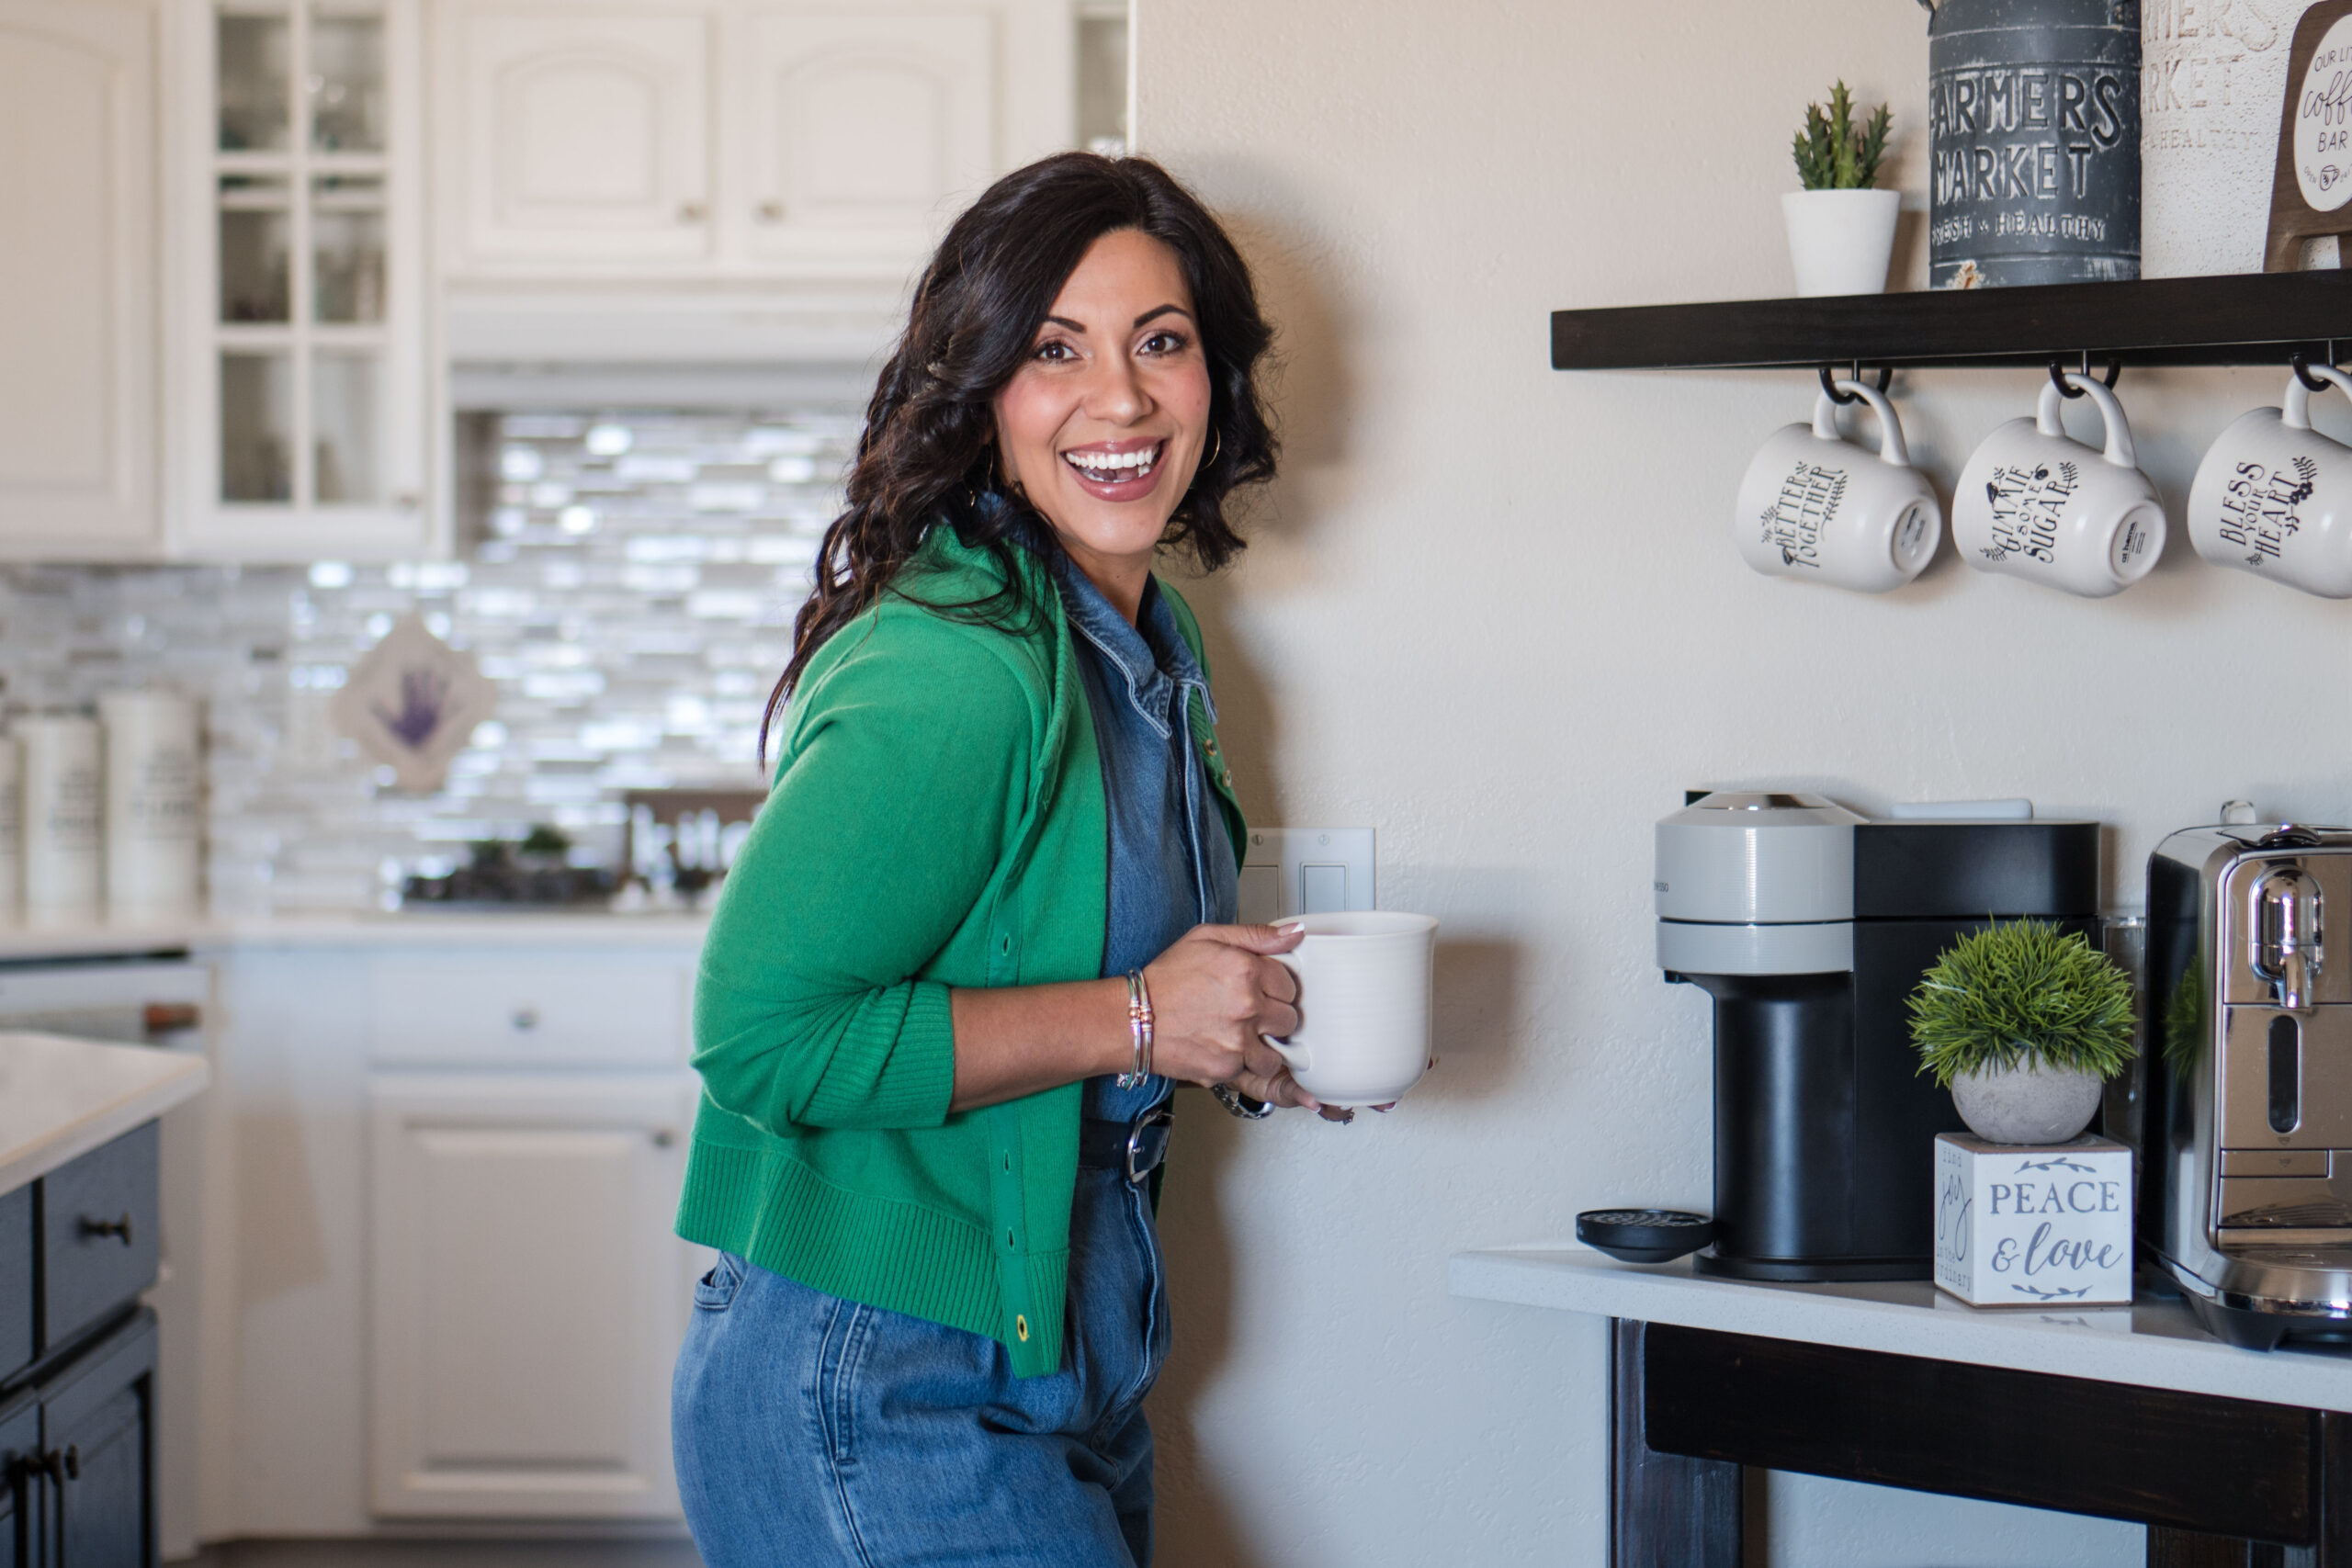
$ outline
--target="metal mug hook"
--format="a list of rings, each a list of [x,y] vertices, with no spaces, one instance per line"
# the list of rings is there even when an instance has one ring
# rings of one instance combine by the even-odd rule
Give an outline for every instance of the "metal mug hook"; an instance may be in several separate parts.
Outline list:
[[[1832,366],[1824,363],[1819,368],[1819,380],[1823,394],[1838,405],[1849,405],[1859,400],[1858,394],[1839,392],[1835,386],[1836,374]],[[1892,366],[1881,366],[1874,389],[1883,395],[1891,384]],[[1862,380],[1860,361],[1852,362],[1851,374],[1848,378],[1859,385]]]
[[[2308,356],[2300,351],[2290,355],[2290,364],[2296,377],[2306,389],[2316,392],[2325,390],[2330,383],[2312,373]],[[2331,339],[2329,345],[2329,364],[2335,361],[2334,343]]]
[[[2053,357],[2049,363],[2049,378],[2065,398],[2072,399],[2085,395],[2080,389],[2069,384],[2066,378],[2067,372],[2061,358]],[[2120,379],[2120,362],[2119,357],[2109,355],[2106,372],[2102,379],[2104,387],[2111,390]],[[2084,380],[2091,379],[2089,350],[2080,350],[2080,367],[2076,374]]]

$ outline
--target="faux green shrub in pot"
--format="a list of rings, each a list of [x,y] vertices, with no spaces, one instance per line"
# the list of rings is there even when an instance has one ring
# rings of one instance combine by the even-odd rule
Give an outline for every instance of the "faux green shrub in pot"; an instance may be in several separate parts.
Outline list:
[[[2046,921],[2022,920],[1991,926],[1955,942],[1925,975],[1909,1000],[1913,1041],[1926,1071],[1951,1091],[1962,1117],[1979,1136],[1996,1143],[2057,1143],[2077,1136],[2098,1107],[2101,1084],[2126,1070],[2132,1057],[2133,1001],[2130,980],[2084,937]]]

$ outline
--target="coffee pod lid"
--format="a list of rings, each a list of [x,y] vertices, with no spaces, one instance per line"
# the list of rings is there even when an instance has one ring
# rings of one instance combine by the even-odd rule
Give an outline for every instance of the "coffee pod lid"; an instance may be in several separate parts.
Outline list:
[[[1622,1261],[1639,1263],[1665,1263],[1703,1247],[1713,1239],[1716,1228],[1712,1217],[1690,1212],[1651,1208],[1587,1210],[1577,1216],[1577,1240]]]

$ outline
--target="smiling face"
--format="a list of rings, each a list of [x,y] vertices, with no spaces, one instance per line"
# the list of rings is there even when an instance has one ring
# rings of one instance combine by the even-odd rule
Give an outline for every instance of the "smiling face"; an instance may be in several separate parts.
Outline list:
[[[994,400],[1001,460],[1004,474],[1050,524],[1073,561],[1132,619],[1169,519],[1187,491],[1209,438],[1210,382],[1189,288],[1175,252],[1137,230],[1105,233],[1092,243],[1063,286],[1035,337],[1026,361]]]

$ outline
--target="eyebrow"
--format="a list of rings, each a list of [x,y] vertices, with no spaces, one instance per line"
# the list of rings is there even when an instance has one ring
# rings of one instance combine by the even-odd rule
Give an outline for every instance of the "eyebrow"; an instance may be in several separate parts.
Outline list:
[[[1170,302],[1154,308],[1135,318],[1131,327],[1137,328],[1162,315],[1174,313],[1192,320],[1192,313],[1180,305]],[[1082,335],[1087,330],[1083,324],[1069,318],[1048,315],[1045,320],[1046,323],[1060,326]]]

